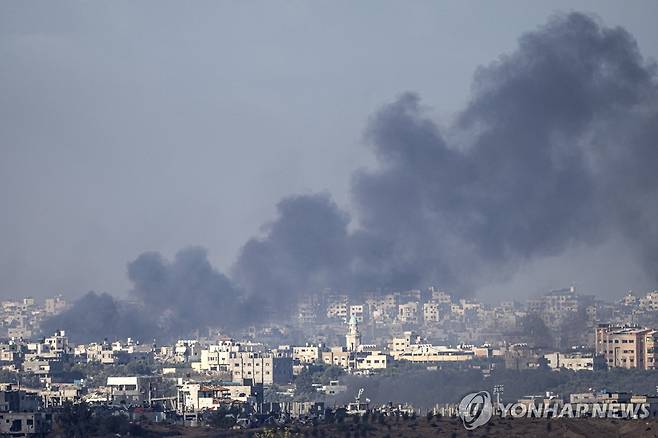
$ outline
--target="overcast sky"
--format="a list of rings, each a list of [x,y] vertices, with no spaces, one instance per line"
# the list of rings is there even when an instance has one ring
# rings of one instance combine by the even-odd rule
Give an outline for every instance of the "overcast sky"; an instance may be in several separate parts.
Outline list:
[[[203,245],[219,270],[228,270],[242,244],[273,216],[278,199],[289,194],[329,191],[341,207],[349,208],[350,173],[373,162],[369,150],[361,144],[368,116],[406,90],[418,92],[439,122],[444,124],[467,103],[474,69],[514,49],[518,36],[543,24],[553,12],[575,10],[594,13],[608,26],[622,25],[635,36],[645,57],[658,58],[657,1],[405,2],[370,1],[354,2],[231,2],[3,1],[0,9],[0,297],[62,293],[77,295],[92,289],[122,295],[129,287],[125,264],[145,250],[157,250],[168,256],[187,245]],[[601,268],[597,255],[576,249],[564,258],[537,263],[509,281],[510,295],[517,295],[527,281],[536,281],[541,289],[565,280],[593,290],[601,286],[578,271]],[[608,292],[625,287],[649,287],[639,270],[620,262],[619,284],[608,285]],[[623,248],[611,247],[601,252],[624,254]],[[591,265],[573,265],[572,260],[587,260]]]

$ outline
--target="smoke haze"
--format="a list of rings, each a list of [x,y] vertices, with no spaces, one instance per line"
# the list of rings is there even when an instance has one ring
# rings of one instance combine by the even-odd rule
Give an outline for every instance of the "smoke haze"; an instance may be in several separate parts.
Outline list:
[[[356,295],[364,291],[419,288],[437,284],[459,296],[472,294],[489,284],[507,280],[521,267],[538,259],[559,255],[573,247],[597,247],[615,238],[629,246],[651,280],[658,280],[658,171],[658,105],[656,65],[643,58],[633,37],[624,29],[607,27],[584,13],[554,15],[546,25],[521,37],[516,50],[479,69],[474,77],[471,100],[452,125],[442,128],[432,119],[417,93],[406,92],[373,114],[364,136],[376,159],[376,165],[358,170],[351,178],[351,209],[339,207],[328,193],[289,196],[278,203],[276,218],[243,245],[228,277],[213,269],[203,248],[183,249],[170,263],[157,253],[144,253],[128,265],[128,276],[133,285],[131,296],[156,314],[156,326],[181,330],[290,315],[298,298],[328,288]],[[71,312],[81,312],[99,296],[81,300]],[[218,315],[243,316],[226,322]]]
[[[447,135],[425,114],[418,95],[407,92],[372,117],[366,137],[378,160],[376,169],[359,171],[353,176],[352,190],[358,225],[355,232],[348,232],[348,217],[325,197],[299,197],[282,201],[279,217],[264,240],[247,242],[237,263],[237,280],[253,293],[274,294],[278,303],[295,301],[295,294],[314,292],[325,286],[359,293],[365,289],[400,289],[441,285],[460,295],[471,293],[487,282],[503,280],[519,266],[536,258],[557,255],[574,245],[601,245],[611,236],[623,235],[633,243],[652,278],[656,280],[656,227],[654,217],[658,186],[658,165],[656,77],[655,65],[644,61],[631,35],[621,28],[605,28],[586,15],[573,14],[555,16],[542,28],[521,38],[518,50],[481,69],[475,75],[472,100]]]

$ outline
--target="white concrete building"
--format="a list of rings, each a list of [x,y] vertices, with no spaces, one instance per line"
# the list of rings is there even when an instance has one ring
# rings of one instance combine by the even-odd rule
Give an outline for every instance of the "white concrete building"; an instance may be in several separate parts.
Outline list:
[[[413,362],[431,363],[434,362],[462,362],[472,360],[475,356],[475,352],[472,350],[442,346],[436,346],[429,344],[413,344],[404,351],[396,355],[396,360],[405,360]]]
[[[567,369],[577,371],[584,370],[593,371],[594,367],[594,359],[591,354],[573,353],[566,353],[555,352],[544,354],[544,358],[547,360],[548,366],[552,369]]]
[[[307,345],[305,346],[296,346],[292,347],[292,353],[293,361],[304,364],[316,363],[320,361],[320,347],[311,345]]]
[[[386,369],[388,365],[389,361],[389,356],[379,351],[372,351],[365,353],[357,353],[355,361],[355,365],[356,370],[377,370]]]
[[[332,365],[341,367],[345,369],[349,368],[351,352],[347,351],[345,347],[333,347],[327,352],[322,352],[322,362],[328,365]]]

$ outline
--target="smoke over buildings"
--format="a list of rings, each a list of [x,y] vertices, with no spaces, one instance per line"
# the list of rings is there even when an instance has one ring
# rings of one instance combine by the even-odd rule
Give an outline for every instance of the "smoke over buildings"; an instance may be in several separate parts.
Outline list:
[[[341,287],[349,291],[420,287],[436,283],[462,294],[475,290],[481,283],[509,274],[518,264],[532,258],[558,254],[573,243],[598,244],[611,233],[623,233],[636,242],[650,269],[656,234],[654,216],[658,175],[650,170],[658,165],[656,78],[654,65],[644,62],[632,37],[624,29],[602,27],[593,19],[581,14],[556,15],[545,27],[522,37],[517,51],[476,72],[472,100],[446,134],[426,114],[417,95],[408,92],[376,113],[367,128],[367,139],[378,160],[378,167],[354,174],[352,188],[357,224],[356,231],[348,234],[346,214],[324,199],[322,218],[317,218],[317,200],[307,196],[283,202],[297,204],[298,214],[281,213],[275,229],[288,230],[293,238],[285,238],[272,231],[264,241],[247,243],[237,266],[248,286],[255,278],[268,280],[257,289],[308,292],[313,279],[321,279],[316,287]]]
[[[74,303],[71,308],[45,321],[41,328],[44,333],[50,333],[65,327],[71,340],[75,342],[89,342],[107,338],[124,338],[137,336],[144,340],[163,337],[163,335],[154,324],[149,312],[141,306],[118,301],[107,293],[88,292]]]
[[[176,254],[173,261],[169,262],[157,253],[144,253],[128,264],[128,275],[134,286],[131,294],[148,308],[150,313],[157,315],[157,325],[166,333],[177,332],[186,333],[198,327],[211,326],[223,326],[234,323],[238,304],[238,293],[229,279],[214,269],[208,261],[206,251],[202,248],[192,247],[180,251]]]
[[[135,337],[143,341],[167,338],[207,327],[229,326],[239,321],[239,293],[228,278],[214,269],[208,261],[205,248],[191,247],[178,252],[172,261],[165,260],[160,254],[152,252],[144,253],[128,264],[128,275],[134,286],[131,292],[132,301],[118,301],[108,294],[97,294],[91,291],[75,302],[69,310],[48,320],[43,331],[50,332],[63,327],[67,329],[74,340],[94,340],[106,337],[115,338]]]
[[[261,238],[252,238],[244,246],[234,266],[233,277],[245,291],[248,297],[259,303],[259,308],[266,312],[273,312],[277,315],[288,314],[295,309],[292,306],[300,296],[327,288],[344,289],[351,285],[351,257],[350,238],[347,228],[349,221],[347,213],[340,211],[327,194],[296,196],[284,199],[277,204],[278,216],[275,221],[265,226],[265,235]]]
[[[624,29],[602,27],[594,20],[580,13],[553,17],[545,27],[521,37],[518,50],[481,69],[475,75],[472,100],[445,135],[423,112],[418,96],[407,94],[381,110],[374,118],[367,132],[380,164],[379,170],[357,174],[353,188],[361,224],[358,234],[366,237],[361,252],[375,256],[370,260],[363,256],[365,271],[375,270],[375,279],[386,278],[393,285],[396,278],[404,278],[408,286],[435,283],[459,289],[469,277],[475,288],[495,272],[504,274],[525,259],[560,253],[572,243],[598,243],[611,233],[623,233],[634,239],[648,258],[655,254],[656,221],[644,220],[654,211],[658,178],[649,168],[656,169],[658,148],[655,129],[657,111],[655,66],[644,62],[632,37]]]
[[[587,15],[576,13],[553,16],[545,26],[520,38],[517,50],[476,71],[471,101],[448,128],[443,129],[427,114],[418,95],[407,92],[372,116],[365,136],[377,159],[377,167],[356,172],[352,181],[353,212],[338,207],[328,194],[293,196],[279,202],[277,218],[243,246],[228,278],[214,269],[201,248],[182,250],[170,263],[157,253],[145,253],[129,264],[128,273],[134,287],[131,295],[149,309],[158,328],[189,330],[199,326],[250,321],[241,310],[250,303],[252,317],[289,315],[299,296],[330,288],[356,294],[366,290],[425,287],[436,283],[458,295],[473,293],[485,282],[501,280],[528,260],[561,253],[572,244],[597,245],[613,235],[630,241],[650,274],[658,280],[658,171],[658,103],[656,66],[643,59],[632,36],[622,28],[607,28]]]

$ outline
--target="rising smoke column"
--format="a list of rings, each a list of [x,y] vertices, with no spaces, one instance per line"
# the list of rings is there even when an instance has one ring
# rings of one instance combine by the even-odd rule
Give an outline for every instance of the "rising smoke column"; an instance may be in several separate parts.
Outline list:
[[[561,254],[572,245],[597,245],[611,236],[621,236],[633,245],[646,268],[658,281],[658,106],[656,66],[643,59],[632,36],[621,28],[606,28],[587,15],[576,13],[553,16],[544,27],[521,36],[517,50],[476,71],[472,98],[453,126],[443,130],[429,117],[416,94],[406,93],[374,114],[366,130],[366,138],[378,161],[376,168],[359,170],[352,178],[353,219],[325,194],[286,197],[277,205],[277,217],[242,248],[228,278],[211,267],[202,248],[183,250],[170,263],[157,253],[144,253],[129,265],[129,277],[135,286],[132,293],[156,319],[155,324],[166,332],[181,332],[202,326],[240,323],[293,314],[298,297],[329,288],[355,294],[372,289],[405,289],[438,284],[458,295],[471,293],[487,282],[501,280],[532,259]]]
[[[351,186],[358,225],[353,233],[346,234],[347,216],[326,198],[320,204],[312,196],[294,198],[295,214],[285,211],[291,200],[283,201],[270,234],[247,243],[236,265],[236,278],[252,295],[275,298],[280,303],[294,302],[297,296],[333,286],[357,293],[365,289],[401,289],[438,284],[462,295],[473,291],[486,282],[500,280],[528,260],[559,254],[572,245],[601,243],[611,234],[623,234],[633,240],[649,266],[656,252],[656,200],[658,152],[656,146],[656,76],[654,66],[644,61],[633,38],[621,28],[605,28],[584,14],[555,15],[545,26],[520,38],[518,50],[477,71],[471,100],[454,125],[443,131],[427,115],[417,95],[407,92],[372,116],[365,136],[379,163],[375,169],[356,171]]]
[[[439,283],[463,291],[510,272],[521,262],[546,255],[558,255],[573,243],[598,244],[610,233],[622,233],[632,238],[655,276],[656,233],[657,175],[658,158],[655,66],[644,62],[632,37],[622,28],[607,29],[585,14],[558,15],[537,31],[521,36],[518,50],[479,70],[475,76],[472,100],[451,129],[448,142],[436,124],[424,114],[417,95],[406,94],[381,110],[373,119],[367,134],[380,164],[377,170],[357,173],[352,186],[361,226],[356,234],[359,275],[370,272],[371,282],[407,287]]]
[[[240,293],[227,277],[213,268],[207,258],[206,250],[198,247],[191,247],[178,252],[172,262],[168,261],[158,253],[152,252],[143,253],[128,265],[128,275],[134,286],[131,294],[142,303],[163,333],[187,333],[192,330],[207,327],[228,326],[236,321],[239,304],[238,299]]]
[[[252,301],[251,311],[263,316],[291,315],[296,309],[295,305],[301,296],[316,293],[326,288],[340,289],[350,285],[350,245],[347,227],[350,219],[347,214],[339,210],[327,194],[318,194],[288,197],[277,204],[278,218],[264,227],[263,237],[252,238],[244,245],[233,269],[233,277],[248,293],[248,299]]]
[[[106,339],[111,342],[117,339],[124,339],[128,337],[132,337],[142,341],[149,341],[156,337],[162,336],[147,312],[135,305],[119,301],[107,293],[96,293],[91,291],[75,301],[71,307],[62,313],[46,320],[41,327],[43,333],[49,335],[57,330],[65,329],[69,338],[72,342],[96,342]]]
[[[74,341],[96,341],[106,338],[110,340],[132,337],[141,341],[168,340],[210,327],[228,327],[238,322],[248,323],[252,320],[241,318],[242,309],[241,294],[228,278],[213,268],[207,258],[206,250],[198,247],[191,247],[178,251],[171,262],[156,252],[144,252],[128,264],[128,276],[133,284],[130,300],[118,300],[108,294],[98,294],[91,292],[74,302],[70,309],[46,321],[41,328],[45,335],[59,329],[66,329]]]

